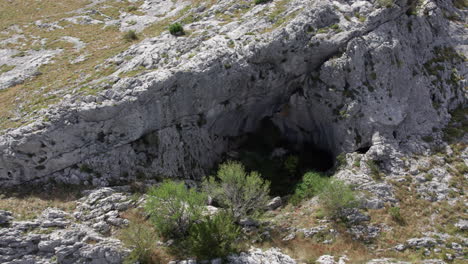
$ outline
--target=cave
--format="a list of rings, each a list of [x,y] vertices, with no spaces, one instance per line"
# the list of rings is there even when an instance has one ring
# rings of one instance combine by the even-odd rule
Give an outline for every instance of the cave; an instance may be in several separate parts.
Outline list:
[[[276,196],[281,196],[292,194],[297,183],[301,181],[302,177],[306,172],[313,171],[319,172],[327,176],[331,175],[335,162],[335,158],[331,151],[322,148],[312,141],[302,142],[298,142],[292,138],[285,135],[268,116],[260,121],[257,129],[253,132],[232,139],[230,150],[223,157],[222,161],[232,160],[241,162],[245,167],[247,171],[256,171],[260,173],[264,179],[270,181],[271,185],[271,195]]]

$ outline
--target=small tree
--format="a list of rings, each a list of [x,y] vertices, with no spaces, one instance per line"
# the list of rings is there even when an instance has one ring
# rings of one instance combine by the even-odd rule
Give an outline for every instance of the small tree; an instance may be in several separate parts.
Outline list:
[[[243,164],[236,162],[228,162],[221,165],[217,173],[217,179],[214,177],[210,177],[205,180],[203,184],[204,188],[208,194],[222,205],[228,208],[235,219],[237,221],[248,215],[252,215],[264,209],[267,203],[269,198],[268,194],[270,185],[269,181],[266,181],[261,178],[260,174],[256,172],[246,173]]]
[[[325,214],[334,219],[340,218],[342,215],[342,210],[346,208],[351,208],[357,206],[357,200],[354,191],[347,185],[343,182],[339,180],[331,180],[323,189],[320,194],[319,199]]]
[[[164,181],[160,186],[150,189],[145,207],[146,211],[150,214],[151,218],[160,234],[165,237],[173,237],[177,238],[186,235],[192,223],[193,223],[201,217],[203,208],[207,199],[206,195],[193,189],[187,189],[183,183],[178,183],[171,181]]]
[[[193,224],[190,230],[188,241],[190,252],[199,258],[204,259],[209,259],[221,257],[224,257],[236,249],[235,241],[241,236],[240,228],[235,224],[231,215],[225,212],[220,212],[213,216],[206,216],[203,221]]]

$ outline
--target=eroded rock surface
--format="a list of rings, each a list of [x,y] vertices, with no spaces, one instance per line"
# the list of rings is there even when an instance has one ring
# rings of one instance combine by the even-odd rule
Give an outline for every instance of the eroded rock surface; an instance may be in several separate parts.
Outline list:
[[[122,190],[105,188],[91,191],[80,200],[80,204],[73,214],[68,213],[54,208],[48,208],[36,219],[29,221],[15,221],[9,212],[0,211],[0,221],[7,219],[8,223],[4,228],[0,228],[0,262],[9,264],[18,263],[88,263],[117,264],[122,263],[130,250],[124,247],[120,240],[107,236],[111,233],[111,227],[123,227],[129,222],[119,217],[119,212],[127,209],[131,206],[136,206]]]
[[[141,177],[180,177],[196,179],[205,174],[229,148],[233,139],[255,130],[264,118],[271,119],[280,129],[285,137],[298,144],[310,142],[334,154],[370,148],[369,157],[396,155],[401,152],[423,152],[421,136],[432,136],[434,144],[442,144],[440,130],[450,119],[448,111],[467,101],[463,89],[466,84],[467,69],[463,59],[466,53],[466,36],[463,24],[446,18],[447,11],[464,18],[465,13],[453,7],[450,1],[435,0],[425,1],[411,16],[409,1],[399,0],[390,8],[381,7],[374,1],[327,1],[296,0],[287,2],[272,1],[264,5],[241,6],[229,1],[222,1],[214,5],[190,9],[196,20],[185,25],[191,32],[191,37],[175,37],[166,32],[157,37],[144,40],[99,66],[116,65],[117,71],[98,85],[107,87],[101,94],[83,97],[67,96],[57,105],[41,112],[46,118],[4,133],[0,138],[0,186],[8,187],[27,182],[43,182],[51,179],[63,183],[80,183],[104,186]],[[219,21],[219,12],[237,13],[242,19]],[[268,7],[281,13],[271,21],[260,14]],[[133,77],[121,77],[139,68],[141,72]],[[383,195],[392,191],[383,185],[378,188]],[[356,12],[365,19],[356,18]]]

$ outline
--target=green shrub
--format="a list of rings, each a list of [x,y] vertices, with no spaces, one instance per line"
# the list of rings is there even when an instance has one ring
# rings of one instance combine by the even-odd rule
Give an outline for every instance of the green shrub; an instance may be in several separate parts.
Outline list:
[[[296,174],[298,167],[299,163],[299,159],[297,156],[293,155],[289,155],[284,162],[284,167],[292,177],[293,176]]]
[[[145,207],[146,211],[150,214],[152,220],[160,234],[165,237],[170,237],[179,238],[186,235],[191,225],[192,224],[201,217],[202,211],[207,199],[206,194],[197,191],[193,189],[187,189],[183,183],[178,183],[171,181],[164,181],[159,187],[155,187],[149,190],[147,201]]]
[[[388,211],[390,215],[394,221],[401,225],[404,225],[405,223],[405,221],[400,212],[400,208],[398,207],[390,207]]]
[[[338,169],[342,168],[346,166],[347,166],[346,154],[344,153],[339,153],[341,154],[337,155],[336,160],[336,165]]]
[[[310,198],[319,194],[325,187],[329,183],[330,179],[327,177],[317,172],[307,172],[303,177],[302,181],[296,186],[294,194],[290,200],[293,204],[297,205],[301,201],[305,199]]]
[[[123,39],[127,41],[133,41],[138,39],[138,37],[135,31],[134,30],[130,30],[130,31],[125,32],[123,36]]]
[[[370,170],[370,174],[371,178],[377,181],[381,180],[382,178],[382,174],[378,165],[376,161],[372,160],[368,160],[366,163],[368,167]]]
[[[193,224],[190,230],[188,240],[187,240],[191,253],[201,259],[211,259],[220,257],[224,257],[235,251],[237,247],[235,241],[241,236],[240,228],[234,224],[234,219],[229,213],[221,212],[211,217],[207,217],[201,222]]]
[[[265,3],[271,1],[269,0],[255,0],[255,4],[257,5]]]
[[[348,208],[352,208],[357,206],[358,202],[355,195],[354,191],[347,185],[343,182],[339,180],[330,180],[328,184],[325,185],[320,194],[319,199],[325,214],[332,219],[336,219],[341,217],[342,210]]]
[[[462,10],[468,8],[468,1],[466,0],[454,0],[453,2],[455,7]]]
[[[132,12],[138,10],[138,8],[137,7],[132,5],[133,6],[129,6],[127,9],[128,12]]]
[[[217,179],[214,177],[208,177],[203,184],[204,188],[209,195],[223,206],[229,209],[229,210],[236,220],[236,221],[248,215],[252,216],[264,209],[269,198],[268,194],[270,185],[269,181],[266,181],[261,178],[260,174],[256,172],[246,173],[243,164],[236,162],[229,162],[221,164],[217,174]]]
[[[178,35],[182,35],[186,34],[184,32],[183,26],[179,23],[175,23],[170,25],[169,26],[169,32],[173,35],[177,36]]]

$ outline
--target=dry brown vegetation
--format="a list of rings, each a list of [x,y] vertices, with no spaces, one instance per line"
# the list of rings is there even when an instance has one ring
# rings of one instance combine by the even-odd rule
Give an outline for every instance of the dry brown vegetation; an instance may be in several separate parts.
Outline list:
[[[15,220],[28,220],[33,219],[40,215],[42,211],[49,207],[61,209],[66,212],[72,212],[76,207],[76,202],[80,197],[82,188],[74,187],[57,187],[47,191],[33,191],[29,192],[25,191],[17,192],[10,192],[7,194],[0,194],[0,210],[4,210],[12,212]]]
[[[0,6],[0,40],[5,39],[17,33],[13,31],[7,31],[8,27],[14,24],[20,27],[24,36],[18,44],[4,44],[2,48],[12,48],[27,53],[28,50],[53,49],[63,49],[62,53],[55,57],[53,62],[38,69],[41,74],[20,84],[5,90],[0,90],[0,130],[25,124],[24,118],[16,121],[15,117],[25,116],[59,101],[62,96],[69,93],[71,89],[78,88],[75,92],[83,94],[96,94],[100,90],[88,84],[90,82],[112,74],[116,69],[112,64],[96,69],[96,65],[104,64],[105,60],[123,51],[136,42],[129,42],[124,40],[118,27],[100,24],[94,25],[82,25],[60,20],[64,18],[80,15],[71,11],[81,8],[85,10],[97,10],[106,16],[117,19],[121,12],[127,12],[142,4],[142,1],[132,3],[125,1],[107,1],[88,7],[89,1],[48,1],[33,1],[33,4],[29,5],[30,1],[1,1]],[[140,33],[139,40],[156,36],[167,30],[167,25],[180,18],[189,9],[184,9],[178,15],[155,23]],[[76,50],[71,43],[61,40],[64,35],[78,38],[87,45],[81,50]],[[32,23],[40,19],[44,23],[48,23],[60,21],[59,25],[64,29],[51,29],[37,27]],[[86,59],[82,62],[72,64],[71,60],[86,53]],[[91,17],[98,20],[102,20],[103,16],[99,14],[91,15]],[[40,43],[41,39],[46,41],[44,45]],[[135,14],[139,11],[130,11]]]
[[[130,264],[137,260],[143,263],[165,264],[173,260],[178,258],[171,254],[169,248],[159,245],[158,242],[160,239],[153,225],[148,221],[143,212],[137,209],[133,209],[123,212],[120,216],[130,221],[130,225],[126,228],[119,230],[116,235],[123,243],[132,248],[133,252],[127,260]]]

